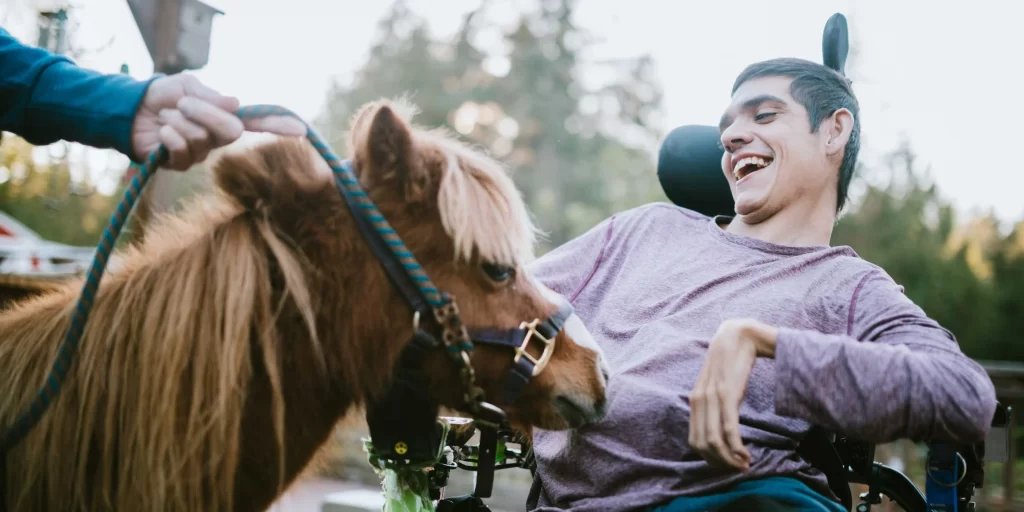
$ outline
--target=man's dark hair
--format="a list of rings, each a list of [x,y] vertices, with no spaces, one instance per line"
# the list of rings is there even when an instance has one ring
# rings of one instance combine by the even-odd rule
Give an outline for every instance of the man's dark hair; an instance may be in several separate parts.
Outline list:
[[[847,200],[849,185],[853,175],[860,147],[860,127],[859,104],[852,90],[851,81],[837,72],[820,64],[801,59],[791,58],[778,58],[749,65],[737,78],[732,89],[733,94],[746,81],[757,78],[775,76],[784,76],[793,78],[790,88],[790,95],[807,110],[812,133],[816,133],[823,120],[842,108],[846,108],[853,114],[854,122],[839,170],[837,197],[837,212],[843,208]]]

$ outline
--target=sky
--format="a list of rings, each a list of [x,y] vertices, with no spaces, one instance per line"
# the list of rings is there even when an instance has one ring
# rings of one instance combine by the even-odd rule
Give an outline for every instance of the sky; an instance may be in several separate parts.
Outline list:
[[[943,4],[918,0],[759,0],[703,1],[629,0],[627,10],[619,0],[579,0],[578,23],[602,40],[590,53],[590,59],[608,59],[650,53],[657,63],[659,81],[665,92],[663,117],[666,130],[684,124],[715,124],[728,102],[732,80],[746,65],[764,59],[785,56],[821,61],[821,34],[827,18],[838,11],[848,16],[854,52],[848,65],[862,109],[863,161],[872,162],[907,138],[943,194],[963,211],[994,211],[1003,221],[1024,219],[1024,160],[1014,152],[1024,134],[1020,98],[1024,44],[1019,35],[1024,6],[1019,0],[979,0]],[[385,0],[206,0],[225,13],[214,21],[209,64],[194,74],[221,93],[238,96],[243,104],[272,103],[286,106],[310,120],[318,114],[331,80],[345,79],[365,61],[378,22],[390,5]],[[152,63],[124,0],[76,0],[82,40],[102,43],[113,38],[112,44],[78,63],[101,71],[115,72],[127,62],[133,76],[143,78],[152,73]],[[449,35],[481,0],[409,0],[410,8],[426,17],[435,35]],[[0,0],[0,24],[19,37],[34,37],[30,7],[62,0]],[[534,6],[529,0],[492,0],[498,14]]]

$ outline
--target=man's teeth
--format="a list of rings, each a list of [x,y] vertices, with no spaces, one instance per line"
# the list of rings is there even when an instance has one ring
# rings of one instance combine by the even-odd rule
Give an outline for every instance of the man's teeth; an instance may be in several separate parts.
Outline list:
[[[737,180],[743,177],[742,171],[746,166],[751,165],[756,166],[758,170],[767,166],[769,162],[762,158],[757,156],[749,156],[741,159],[735,163],[733,173]]]

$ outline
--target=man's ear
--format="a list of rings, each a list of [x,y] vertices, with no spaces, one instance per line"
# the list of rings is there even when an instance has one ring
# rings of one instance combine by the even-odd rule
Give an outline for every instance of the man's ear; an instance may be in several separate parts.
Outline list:
[[[411,126],[387,103],[361,111],[353,122],[353,143],[357,160],[357,174],[365,184],[387,182],[398,187],[406,200],[415,201],[420,198],[427,176],[417,156]]]
[[[842,108],[834,112],[824,124],[826,125],[828,138],[826,145],[826,151],[828,155],[842,155],[847,143],[851,137],[854,124],[854,116],[847,108]]]

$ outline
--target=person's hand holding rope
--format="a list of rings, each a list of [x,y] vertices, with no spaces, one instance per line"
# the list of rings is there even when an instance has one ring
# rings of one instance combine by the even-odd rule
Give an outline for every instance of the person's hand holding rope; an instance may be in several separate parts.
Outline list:
[[[0,131],[11,132],[38,146],[64,140],[102,149],[115,149],[140,164],[162,144],[167,148],[169,157],[162,167],[178,170],[185,170],[205,159],[212,150],[235,142],[244,131],[265,132],[286,136],[305,136],[307,131],[303,121],[290,116],[239,116],[240,101],[236,98],[222,95],[189,74],[159,76],[149,80],[138,80],[124,74],[104,73],[80,67],[66,57],[20,42],[0,27]]]
[[[132,128],[131,139],[133,158],[140,162],[162,143],[168,148],[169,158],[164,167],[176,170],[187,170],[193,165],[205,159],[212,150],[229,144],[237,140],[244,131],[259,131],[288,136],[303,136],[307,130],[299,119],[285,116],[253,117],[242,120],[234,114],[241,105],[236,97],[224,96],[205,85],[193,76],[181,74],[158,78],[150,84],[139,106]]]

